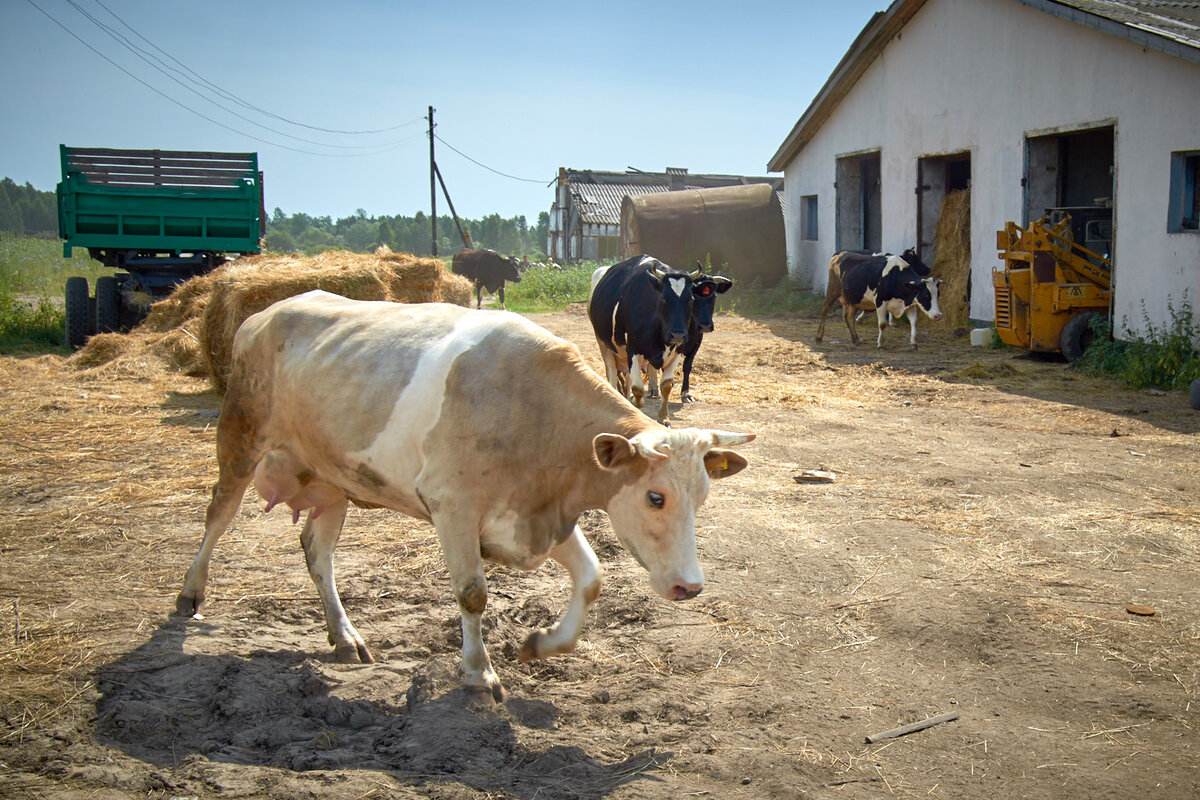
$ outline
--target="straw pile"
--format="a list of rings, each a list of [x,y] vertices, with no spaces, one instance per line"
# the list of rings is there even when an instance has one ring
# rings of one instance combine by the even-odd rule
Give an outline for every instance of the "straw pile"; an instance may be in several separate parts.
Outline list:
[[[95,336],[71,359],[76,367],[86,369],[107,365],[146,361],[147,354],[190,376],[208,377],[218,391],[223,393],[228,372],[233,336],[243,320],[279,300],[314,289],[322,289],[354,299],[402,302],[449,302],[468,307],[473,289],[468,279],[452,274],[438,259],[422,258],[381,248],[372,255],[333,250],[313,257],[271,254],[239,259],[181,285],[167,298],[155,304],[146,320],[129,334],[103,334]]]
[[[947,328],[951,329],[966,325],[969,319],[969,303],[968,292],[971,258],[970,213],[970,191],[965,189],[948,193],[943,202],[936,231],[936,241],[934,262],[931,266],[933,275],[945,281],[940,288],[939,303]]]

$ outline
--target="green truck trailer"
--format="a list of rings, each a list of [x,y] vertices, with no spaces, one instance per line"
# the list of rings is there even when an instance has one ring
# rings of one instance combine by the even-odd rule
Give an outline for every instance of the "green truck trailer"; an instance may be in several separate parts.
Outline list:
[[[265,229],[262,176],[255,153],[238,153],[60,147],[62,180],[57,187],[59,233],[64,242],[64,256],[70,257],[74,247],[86,247],[90,256],[117,273],[97,279],[94,297],[85,278],[72,276],[66,283],[66,342],[79,348],[92,334],[127,329],[144,317],[152,303],[167,296],[182,282],[211,270],[238,254],[258,254]]]

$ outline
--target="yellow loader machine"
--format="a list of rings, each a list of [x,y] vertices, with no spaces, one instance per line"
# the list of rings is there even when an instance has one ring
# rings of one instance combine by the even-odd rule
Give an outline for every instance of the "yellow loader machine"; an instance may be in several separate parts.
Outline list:
[[[1070,361],[1077,359],[1095,338],[1090,322],[1097,317],[1108,317],[1111,297],[1111,263],[1109,259],[1076,243],[1072,233],[1070,215],[1064,215],[1060,221],[1051,224],[1046,216],[1025,229],[1009,221],[997,234],[997,246],[1003,267],[992,272],[995,295],[995,324],[998,335],[1004,343],[1037,352],[1060,353]]]

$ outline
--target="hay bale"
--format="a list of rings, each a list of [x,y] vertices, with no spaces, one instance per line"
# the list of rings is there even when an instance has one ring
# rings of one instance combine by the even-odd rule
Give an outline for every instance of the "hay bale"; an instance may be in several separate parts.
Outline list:
[[[970,213],[970,191],[965,189],[948,193],[943,202],[936,231],[934,260],[931,266],[933,275],[943,280],[939,296],[939,304],[947,327],[952,328],[967,325],[969,318],[969,301],[968,292],[971,258]]]
[[[423,302],[448,302],[469,307],[472,287],[469,281],[448,271],[439,260],[381,251],[371,254],[331,251],[309,258],[291,255],[266,255],[240,259],[210,274],[211,281],[199,331],[200,348],[213,386],[223,394],[231,360],[234,333],[246,318],[280,300],[314,289],[321,289],[353,299],[412,303]]]

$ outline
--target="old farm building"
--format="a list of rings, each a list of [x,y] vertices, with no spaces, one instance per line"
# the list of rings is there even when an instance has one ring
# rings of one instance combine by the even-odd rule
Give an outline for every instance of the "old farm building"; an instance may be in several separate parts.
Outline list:
[[[614,262],[621,260],[621,217],[622,201],[627,197],[690,189],[702,189],[764,183],[780,189],[784,181],[778,177],[711,174],[691,174],[685,168],[669,168],[663,173],[647,172],[631,168],[624,172],[560,168],[554,203],[550,212],[547,248],[548,255],[561,261],[593,260]]]
[[[791,274],[822,289],[829,258],[839,249],[872,248],[896,252],[917,245],[926,264],[937,261],[937,230],[945,199],[953,198],[969,223],[961,258],[969,262],[969,315],[978,320],[994,319],[991,271],[997,265],[996,232],[1009,220],[1027,225],[1051,208],[1068,208],[1092,247],[1112,256],[1114,275],[1113,317],[1119,330],[1170,321],[1169,303],[1178,308],[1185,295],[1195,305],[1200,281],[1200,3],[1091,0],[898,0],[870,21],[769,162],[770,171],[784,171],[786,181],[785,226]]]

